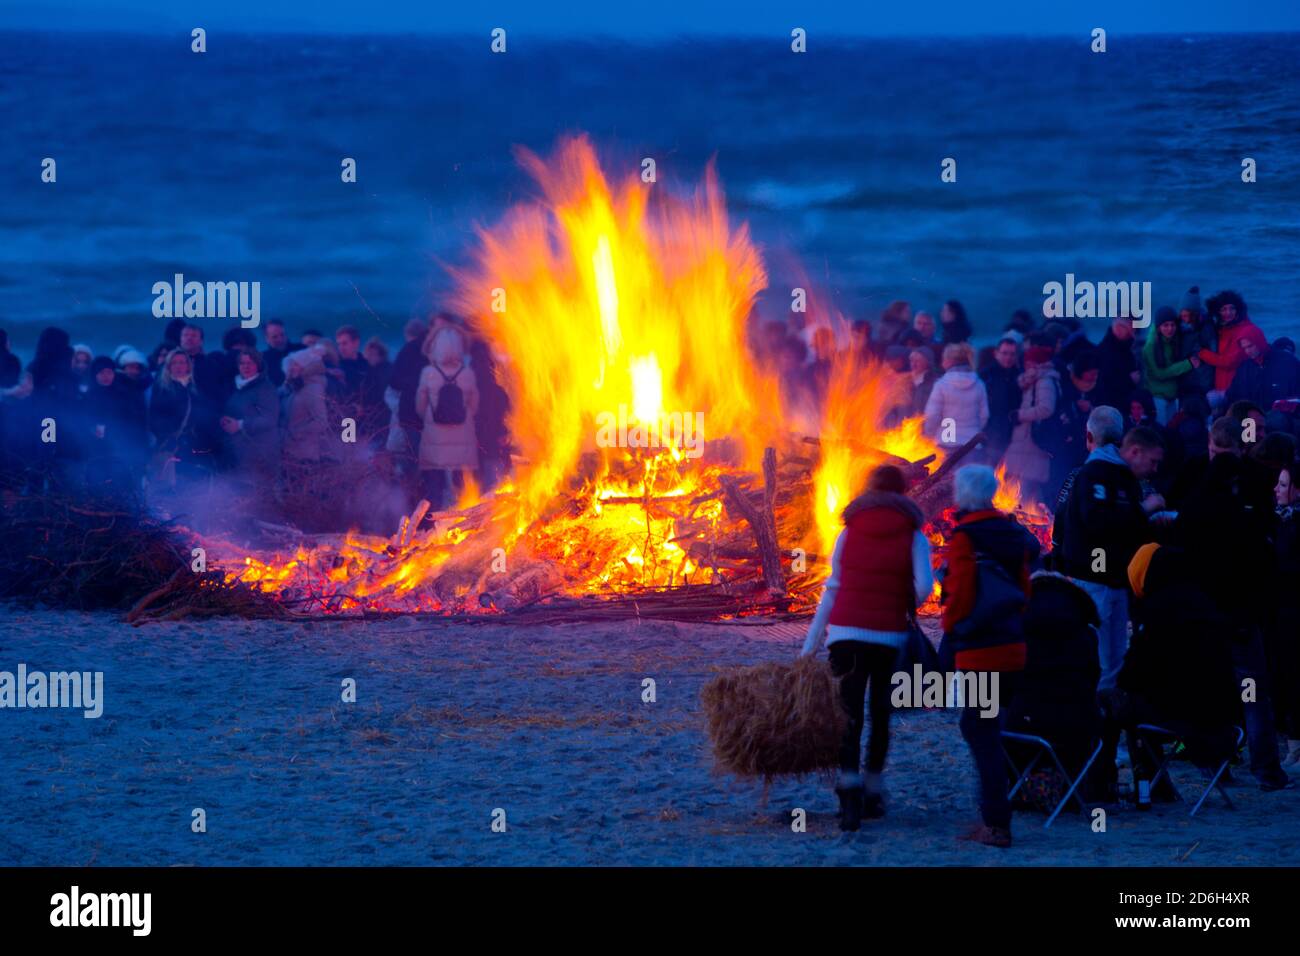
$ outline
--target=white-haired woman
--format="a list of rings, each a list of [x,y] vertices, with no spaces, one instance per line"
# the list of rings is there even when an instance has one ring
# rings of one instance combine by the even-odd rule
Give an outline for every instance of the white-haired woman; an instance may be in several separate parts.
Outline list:
[[[932,387],[924,408],[924,432],[946,450],[955,450],[980,432],[989,422],[990,413],[986,387],[973,369],[974,351],[968,342],[945,345],[942,357],[944,373]]]
[[[996,510],[993,501],[999,484],[992,467],[971,464],[958,470],[953,484],[957,520],[947,543],[947,560],[943,586],[943,657],[956,671],[998,674],[997,682],[988,681],[998,692],[996,715],[1006,709],[1027,659],[1022,617],[1029,596],[1031,567],[1041,550],[1036,540],[1014,519]],[[979,777],[982,824],[969,833],[969,838],[998,848],[1011,846],[1011,812],[1006,793],[1006,773],[1000,738],[1000,721],[975,700],[962,709],[959,727],[971,750]]]
[[[414,406],[423,423],[419,449],[419,466],[424,494],[436,511],[453,504],[453,492],[463,488],[465,472],[476,469],[479,463],[475,419],[479,402],[479,393],[474,372],[467,362],[467,345],[465,335],[457,326],[443,325],[434,328],[425,340],[424,351],[430,363],[421,373]]]

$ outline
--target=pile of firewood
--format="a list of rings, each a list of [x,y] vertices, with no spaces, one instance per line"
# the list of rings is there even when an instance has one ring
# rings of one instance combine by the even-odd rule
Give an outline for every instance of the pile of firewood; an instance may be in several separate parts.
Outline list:
[[[599,620],[641,616],[683,620],[723,619],[744,615],[783,617],[806,613],[818,600],[818,555],[807,555],[799,571],[780,542],[804,541],[811,532],[814,459],[789,454],[780,460],[770,447],[763,456],[761,475],[720,468],[705,476],[701,493],[591,499],[591,484],[577,478],[570,494],[559,496],[523,536],[514,537],[510,493],[491,496],[468,508],[433,512],[425,500],[400,520],[394,535],[307,535],[283,527],[281,562],[293,554],[294,577],[276,580],[277,598],[301,613],[370,615],[403,612],[429,612],[451,617],[505,614],[522,621]],[[898,464],[911,481],[911,493],[928,518],[935,519],[951,504],[951,473],[983,437],[978,436],[930,472],[934,456],[913,463],[865,449],[876,458]],[[595,576],[618,564],[632,544],[651,562],[666,542],[678,546],[680,568],[658,568],[657,586],[603,586]],[[634,527],[645,527],[644,535],[611,532],[597,521],[567,520],[590,513],[596,503],[602,509],[635,509]],[[670,543],[652,536],[654,527],[672,527]],[[642,569],[629,567],[629,581]]]
[[[131,610],[131,620],[194,615],[231,614],[247,617],[275,616],[284,612],[270,597],[239,584],[226,584],[218,572],[193,572],[195,539],[174,521],[154,517],[138,501],[97,497],[72,497],[65,492],[14,488],[0,489],[0,519],[5,531],[0,537],[0,598],[33,605],[81,610]]]

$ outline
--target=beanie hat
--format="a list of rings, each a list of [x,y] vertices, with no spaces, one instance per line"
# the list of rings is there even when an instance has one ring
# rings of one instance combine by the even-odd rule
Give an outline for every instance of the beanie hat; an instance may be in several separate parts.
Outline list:
[[[1157,327],[1167,321],[1178,322],[1178,314],[1172,307],[1166,306],[1158,308],[1153,325]]]
[[[999,343],[1006,341],[1011,341],[1019,348],[1023,343],[1024,339],[1024,335],[1016,329],[1008,329],[1003,332],[999,339]]]
[[[117,359],[119,366],[123,367],[133,363],[147,366],[148,362],[146,356],[136,349],[128,346],[118,352]]]
[[[101,371],[105,369],[115,369],[115,363],[112,358],[105,356],[99,356],[94,358],[90,366],[92,374],[96,375]]]
[[[89,345],[78,343],[73,346],[73,353],[84,353],[93,357],[94,353]]]
[[[1054,355],[1054,351],[1051,347],[1044,345],[1035,345],[1028,348],[1025,352],[1024,359],[1026,364],[1030,364],[1041,365],[1050,362]]]
[[[1202,302],[1199,290],[1199,286],[1193,286],[1184,294],[1180,302],[1179,309],[1181,311],[1186,310],[1198,315],[1202,312]]]
[[[1127,569],[1128,578],[1134,594],[1139,598],[1143,598],[1146,577],[1154,556],[1160,545],[1156,543],[1148,543],[1138,548]]]

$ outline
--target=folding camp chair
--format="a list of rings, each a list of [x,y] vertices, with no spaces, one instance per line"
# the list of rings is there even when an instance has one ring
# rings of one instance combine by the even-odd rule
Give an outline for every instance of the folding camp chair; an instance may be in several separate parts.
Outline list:
[[[1141,736],[1142,744],[1153,759],[1157,768],[1151,780],[1152,792],[1162,776],[1167,776],[1172,785],[1172,777],[1169,773],[1169,763],[1173,757],[1172,749],[1167,753],[1163,743],[1152,738],[1163,738],[1169,743],[1175,745],[1183,741],[1181,736],[1172,730],[1152,724],[1139,724],[1136,729]],[[1230,756],[1222,761],[1188,815],[1195,815],[1211,792],[1217,789],[1230,809],[1235,809],[1235,805],[1227,791],[1219,782],[1228,768],[1231,758]],[[1236,738],[1232,753],[1236,753],[1240,747],[1245,735],[1242,728],[1234,727]],[[1179,799],[1186,802],[1180,791]]]
[[[1099,739],[1093,751],[1077,776],[1071,776],[1064,767],[1051,744],[1042,737],[1002,730],[1003,753],[1013,773],[1018,774],[1017,780],[1008,793],[1008,799],[1012,799],[1043,758],[1049,758],[1064,779],[1070,782],[1070,786],[1058,805],[1053,810],[1044,825],[1045,829],[1050,827],[1063,808],[1073,799],[1082,813],[1088,809],[1076,792],[1102,749],[1102,741]],[[1034,753],[1032,759],[1022,768],[1016,763],[1007,746],[1008,742],[1025,747],[1033,747]]]

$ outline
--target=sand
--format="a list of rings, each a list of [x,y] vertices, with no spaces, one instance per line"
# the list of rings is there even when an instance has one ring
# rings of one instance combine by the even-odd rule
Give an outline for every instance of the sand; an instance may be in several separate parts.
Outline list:
[[[699,689],[719,667],[792,657],[803,639],[799,625],[759,627],[681,625],[659,622],[564,627],[450,626],[418,621],[310,624],[226,621],[129,627],[112,615],[0,609],[0,669],[103,670],[105,713],[96,721],[70,710],[0,709],[0,865],[606,865],[1212,865],[1300,863],[1300,790],[1265,794],[1244,782],[1233,791],[1239,809],[1229,811],[1213,797],[1194,819],[1180,806],[1110,813],[1106,833],[1094,833],[1080,815],[1065,815],[1048,831],[1040,815],[1017,813],[1015,848],[1002,852],[956,839],[975,817],[972,767],[951,711],[911,711],[898,715],[887,775],[889,814],[848,836],[836,828],[834,795],[818,780],[777,782],[763,804],[762,786],[713,775],[700,715]],[[791,831],[793,808],[807,811],[807,832]],[[356,680],[356,704],[340,700],[345,678]],[[656,681],[656,703],[642,702],[644,678]],[[206,813],[206,833],[192,832],[193,809]],[[496,809],[505,810],[505,833],[491,829]]]

